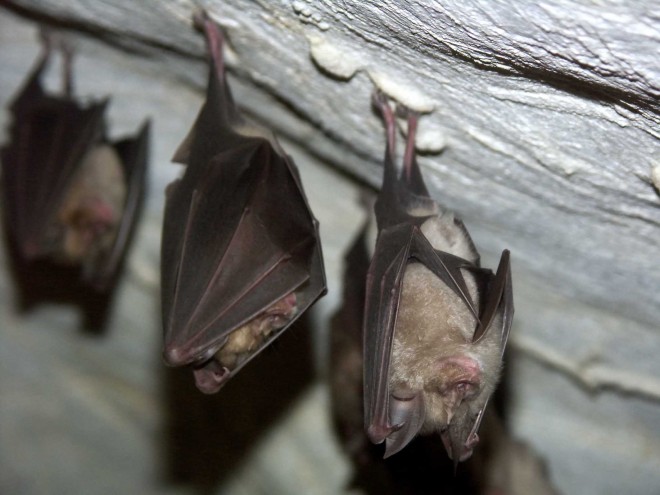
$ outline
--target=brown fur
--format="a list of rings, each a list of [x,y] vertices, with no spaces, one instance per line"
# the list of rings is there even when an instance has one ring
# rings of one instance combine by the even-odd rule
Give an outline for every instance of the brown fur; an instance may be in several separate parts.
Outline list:
[[[126,196],[126,183],[123,169],[118,154],[111,146],[103,145],[91,150],[85,158],[58,213],[57,217],[62,229],[63,243],[59,255],[68,262],[75,263],[92,259],[112,248],[120,221]]]
[[[501,363],[501,351],[498,337],[493,331],[477,345],[471,343],[476,324],[476,320],[462,300],[449,287],[422,264],[412,262],[405,270],[393,345],[390,384],[390,389],[395,396],[398,389],[422,393],[426,410],[423,432],[439,431],[447,426],[462,401],[479,401],[490,396],[498,380]],[[430,219],[423,225],[422,230],[434,247],[468,259],[473,256],[469,249],[469,242],[462,231],[453,222],[453,215],[445,214]],[[478,305],[478,297],[474,277],[465,270],[464,277],[473,301]]]
[[[232,332],[228,337],[226,342],[215,355],[222,366],[232,369],[239,364],[263,343],[273,331],[286,325],[297,314],[296,297],[295,293],[291,293],[273,304],[267,310]]]

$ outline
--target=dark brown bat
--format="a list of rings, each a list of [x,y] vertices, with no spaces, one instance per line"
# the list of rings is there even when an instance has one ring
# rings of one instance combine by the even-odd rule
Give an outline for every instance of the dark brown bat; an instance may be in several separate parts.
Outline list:
[[[210,70],[206,100],[190,133],[175,154],[174,160],[188,165],[183,177],[168,187],[162,242],[162,309],[165,339],[164,357],[167,364],[172,366],[191,365],[198,388],[205,393],[215,393],[251,359],[271,343],[326,291],[325,277],[317,222],[310,210],[294,163],[269,133],[251,128],[238,112],[226,81],[222,53],[222,35],[217,25],[204,14],[197,17],[196,22],[205,33],[210,53]]]
[[[11,141],[2,151],[2,183],[7,236],[20,261],[28,264],[40,260],[79,268],[81,283],[102,292],[108,291],[112,286],[126,251],[131,232],[135,224],[145,188],[149,134],[149,123],[145,123],[136,137],[112,143],[105,136],[105,111],[108,99],[83,105],[73,98],[72,55],[70,48],[60,41],[64,63],[64,95],[48,95],[42,87],[41,78],[57,42],[53,35],[43,32],[43,52],[26,82],[9,107],[14,118],[10,132]]]
[[[375,443],[386,441],[386,458],[404,448],[418,433],[441,432],[449,456],[457,463],[469,457],[478,440],[477,432],[488,401],[497,383],[513,314],[513,300],[508,250],[503,252],[496,274],[479,267],[479,256],[465,227],[451,212],[443,211],[429,196],[415,158],[414,145],[418,116],[407,110],[408,135],[402,172],[398,174],[395,165],[395,117],[384,95],[376,92],[373,100],[386,122],[387,136],[383,186],[375,207],[378,230],[378,237],[367,278],[364,328],[364,392],[365,426],[369,438]]]

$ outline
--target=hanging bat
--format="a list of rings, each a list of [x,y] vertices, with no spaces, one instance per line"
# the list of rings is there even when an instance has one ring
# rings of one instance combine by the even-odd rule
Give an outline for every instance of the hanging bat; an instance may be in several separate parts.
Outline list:
[[[352,462],[353,472],[350,487],[365,493],[384,494],[457,493],[488,493],[480,487],[473,459],[468,467],[455,474],[441,442],[429,436],[418,438],[398,455],[383,459],[382,449],[370,443],[364,430],[363,399],[363,356],[362,327],[367,275],[370,260],[368,239],[369,220],[362,229],[345,255],[342,305],[332,319],[331,332],[331,362],[330,375],[332,415],[340,442]],[[480,449],[476,457],[480,458],[484,450]]]
[[[366,432],[373,443],[386,442],[385,457],[400,451],[419,433],[440,432],[448,454],[457,463],[468,458],[478,440],[477,432],[488,401],[497,383],[513,314],[513,300],[508,250],[503,251],[496,274],[479,266],[479,255],[463,223],[450,212],[444,211],[430,198],[415,158],[414,148],[417,118],[413,112],[403,109],[408,121],[408,134],[402,170],[398,175],[395,165],[395,116],[384,95],[378,92],[374,96],[374,104],[380,110],[386,124],[387,138],[383,186],[375,206],[378,236],[367,278],[364,327],[364,404]]]
[[[206,100],[192,129],[175,154],[174,161],[187,165],[183,177],[168,186],[162,241],[162,313],[164,329],[164,360],[170,366],[192,366],[197,387],[204,393],[215,393],[250,360],[271,343],[327,291],[317,222],[311,212],[303,190],[297,168],[272,135],[249,126],[236,107],[226,80],[222,52],[223,39],[219,27],[204,13],[194,19],[204,32],[210,53],[210,70]]]
[[[50,33],[42,32],[43,51],[28,79],[10,106],[13,117],[9,144],[1,151],[6,235],[21,264],[46,260],[55,264],[79,268],[79,281],[99,292],[108,291],[112,286],[126,251],[144,194],[150,124],[145,123],[135,137],[112,143],[106,138],[104,113],[109,100],[81,104],[73,97],[72,50],[59,40],[63,55],[64,95],[48,95],[41,85],[41,76],[48,64],[57,41]]]

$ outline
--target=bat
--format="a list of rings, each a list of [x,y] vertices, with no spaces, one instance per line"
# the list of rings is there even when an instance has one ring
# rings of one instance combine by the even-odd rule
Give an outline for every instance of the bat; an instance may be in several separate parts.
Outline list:
[[[186,165],[184,176],[168,186],[161,247],[161,292],[164,333],[164,361],[171,366],[191,366],[198,389],[204,393],[215,393],[248,362],[271,343],[327,291],[317,221],[310,210],[296,166],[269,132],[251,127],[238,111],[226,80],[222,54],[223,40],[219,27],[205,14],[198,14],[194,23],[204,31],[210,55],[210,68],[206,100],[191,131],[177,150],[173,160]]]
[[[42,31],[43,50],[27,80],[10,105],[13,120],[10,130],[10,142],[1,152],[6,236],[19,262],[28,265],[44,262],[75,268],[77,278],[82,285],[101,293],[110,291],[122,264],[141,205],[145,189],[148,156],[149,122],[145,122],[135,137],[113,142],[106,137],[105,112],[109,99],[82,104],[73,97],[72,50],[62,41],[56,40],[52,34]],[[59,44],[63,57],[63,95],[47,94],[40,80],[54,50]]]
[[[375,206],[378,236],[367,276],[363,333],[365,430],[372,443],[386,443],[385,458],[399,452],[419,433],[439,432],[449,456],[456,464],[470,457],[478,441],[478,429],[490,396],[496,387],[513,314],[513,302],[509,250],[503,251],[496,273],[480,267],[478,253],[463,223],[450,212],[442,210],[429,195],[415,157],[414,147],[418,116],[412,111],[398,107],[407,118],[408,133],[401,174],[397,172],[395,164],[395,115],[384,95],[376,91],[373,101],[385,120],[387,140],[383,185]]]
[[[382,449],[370,443],[363,427],[363,356],[362,327],[367,274],[370,261],[367,233],[372,222],[367,221],[345,255],[344,267],[342,306],[332,318],[331,327],[331,356],[330,381],[332,414],[335,430],[344,449],[352,462],[353,474],[349,487],[368,493],[382,494],[457,493],[489,493],[482,484],[484,467],[490,466],[489,462],[483,463],[484,453],[489,454],[493,449],[490,434],[482,440],[483,446],[460,473],[453,473],[453,467],[445,452],[441,442],[430,436],[417,437],[401,454],[383,459]]]

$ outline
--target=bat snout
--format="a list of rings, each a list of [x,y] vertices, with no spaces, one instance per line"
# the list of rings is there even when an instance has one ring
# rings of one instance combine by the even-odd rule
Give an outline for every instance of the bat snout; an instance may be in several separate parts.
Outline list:
[[[219,391],[231,376],[231,372],[228,368],[223,366],[214,359],[212,359],[202,367],[193,369],[193,372],[197,388],[203,393],[208,394],[213,394]]]

